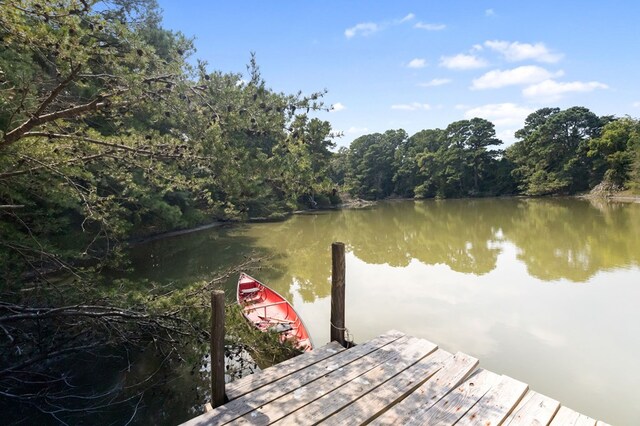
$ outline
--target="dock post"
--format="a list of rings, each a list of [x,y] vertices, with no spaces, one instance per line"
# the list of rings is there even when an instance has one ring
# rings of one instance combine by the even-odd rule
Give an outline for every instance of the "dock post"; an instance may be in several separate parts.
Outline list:
[[[210,343],[211,345],[211,379],[212,399],[211,404],[213,408],[218,407],[225,403],[225,363],[224,359],[225,349],[224,339],[225,335],[225,328],[224,324],[225,316],[225,295],[223,290],[213,290],[211,297],[211,308],[212,306]]]
[[[336,341],[344,347],[348,347],[345,338],[345,248],[344,243],[338,242],[332,243],[332,277],[331,300],[330,341]]]

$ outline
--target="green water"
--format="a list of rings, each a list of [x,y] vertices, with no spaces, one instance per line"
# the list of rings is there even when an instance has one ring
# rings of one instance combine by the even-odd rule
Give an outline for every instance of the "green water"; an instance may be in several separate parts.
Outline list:
[[[150,242],[133,248],[134,276],[182,287],[199,279],[211,278],[216,272],[249,256],[266,258],[252,274],[289,299],[304,319],[316,345],[327,343],[329,335],[330,246],[333,241],[343,241],[347,248],[346,324],[355,341],[364,341],[392,328],[433,341],[448,351],[461,351],[480,359],[480,366],[527,382],[532,389],[561,401],[568,407],[613,424],[634,424],[640,416],[640,332],[640,204],[620,204],[569,199],[487,199],[479,200],[413,201],[384,202],[367,209],[322,212],[294,216],[284,222],[241,225],[214,229]],[[235,283],[233,278],[226,285],[231,299]]]

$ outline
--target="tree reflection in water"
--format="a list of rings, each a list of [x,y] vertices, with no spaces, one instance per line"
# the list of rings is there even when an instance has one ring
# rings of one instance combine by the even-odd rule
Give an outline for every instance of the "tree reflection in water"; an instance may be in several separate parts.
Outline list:
[[[583,283],[600,271],[627,267],[640,264],[640,206],[609,203],[594,203],[583,200],[558,198],[554,199],[502,199],[402,201],[381,203],[369,209],[323,212],[295,216],[285,222],[255,225],[240,230],[238,234],[251,239],[260,250],[279,254],[279,258],[268,267],[267,278],[278,276],[286,283],[298,282],[300,295],[306,303],[329,295],[331,267],[330,246],[333,241],[342,241],[357,258],[369,264],[386,264],[393,267],[406,267],[413,260],[429,265],[444,264],[454,271],[466,274],[483,275],[495,269],[504,242],[512,243],[518,250],[517,259],[525,264],[530,275],[545,281],[564,279]]]

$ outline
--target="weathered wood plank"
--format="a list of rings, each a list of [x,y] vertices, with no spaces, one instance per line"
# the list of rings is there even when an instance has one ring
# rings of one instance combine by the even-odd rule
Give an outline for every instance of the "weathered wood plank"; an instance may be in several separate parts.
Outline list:
[[[358,398],[400,373],[407,368],[432,353],[437,349],[436,345],[423,339],[413,339],[407,342],[404,348],[400,347],[396,342],[392,345],[395,353],[386,361],[329,393],[325,390],[318,399],[281,419],[273,424],[286,424],[299,425],[314,424],[323,420]],[[323,379],[311,383],[310,387],[315,385]]]
[[[590,417],[583,414],[580,414],[575,424],[577,426],[596,426],[596,420]]]
[[[574,411],[564,406],[561,406],[551,423],[551,426],[595,426],[597,421],[587,416]]]
[[[508,426],[539,426],[548,425],[560,407],[560,403],[553,399],[533,391],[529,391],[522,400],[516,407],[512,414],[505,420],[504,424]]]
[[[494,386],[499,382],[500,376],[484,369],[480,369],[472,374],[469,378],[446,395],[437,402],[428,408],[421,407],[417,410],[411,411],[411,417],[404,419],[403,424],[408,425],[453,425]]]
[[[422,413],[432,406],[451,391],[455,387],[471,374],[478,364],[478,360],[465,354],[458,352],[449,360],[445,366],[403,400],[393,406],[372,422],[377,425],[388,424],[402,424],[408,422],[412,416]]]
[[[235,399],[222,406],[188,421],[183,425],[217,425],[224,424],[248,413],[256,408],[319,378],[360,358],[402,337],[403,333],[396,331],[391,331],[379,337],[349,350],[343,351],[295,373],[266,385],[250,393]]]
[[[290,359],[271,367],[267,368],[260,372],[252,374],[227,384],[226,389],[227,397],[232,400],[272,382],[294,373],[318,362],[328,358],[346,349],[336,342],[331,342],[324,346]]]
[[[269,424],[304,406],[381,364],[387,362],[401,351],[419,342],[416,338],[403,337],[384,347],[377,350],[306,385],[298,388],[294,391],[258,408],[242,417],[235,420],[233,424],[243,424],[264,425]],[[432,350],[434,345],[430,344]]]
[[[526,393],[528,389],[528,385],[524,383],[503,375],[497,385],[493,386],[475,405],[473,405],[456,425],[465,426],[479,424],[486,426],[498,425],[502,423],[508,415],[516,406]]]
[[[331,424],[340,425],[362,424],[375,417],[411,392],[417,387],[440,370],[454,356],[443,350],[439,349],[434,353],[408,368],[397,376],[379,386],[335,414],[328,420]]]

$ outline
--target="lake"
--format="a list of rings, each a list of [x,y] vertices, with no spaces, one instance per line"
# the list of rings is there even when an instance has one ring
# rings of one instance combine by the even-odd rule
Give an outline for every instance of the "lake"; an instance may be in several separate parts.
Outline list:
[[[461,351],[480,359],[480,366],[528,383],[532,389],[556,399],[575,410],[613,424],[634,424],[640,416],[640,308],[640,204],[610,203],[569,198],[525,199],[502,199],[401,201],[381,202],[369,208],[338,210],[296,215],[282,222],[245,224],[207,230],[145,243],[132,248],[133,276],[182,287],[201,279],[210,279],[215,273],[248,257],[265,258],[250,273],[289,299],[303,318],[316,345],[323,345],[329,338],[331,243],[338,240],[346,244],[346,326],[357,343],[393,328],[435,342],[448,351]],[[226,283],[229,302],[234,299],[235,278]]]

